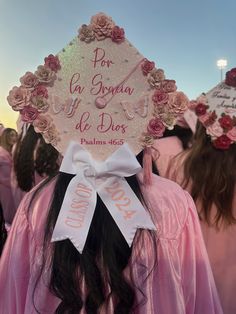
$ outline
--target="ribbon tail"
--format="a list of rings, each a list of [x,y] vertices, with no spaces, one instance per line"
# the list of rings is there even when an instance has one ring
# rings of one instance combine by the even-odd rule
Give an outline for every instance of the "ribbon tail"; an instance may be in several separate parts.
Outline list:
[[[154,223],[153,223],[149,214],[143,206],[125,179],[119,177],[113,178],[106,179],[106,182],[101,186],[96,189],[99,195],[109,211],[120,230],[129,246],[131,246],[137,229],[140,228],[154,230],[156,230]]]
[[[68,186],[62,205],[60,212],[55,225],[51,240],[52,242],[59,241],[66,239],[70,239],[72,243],[79,252],[82,253],[85,244],[89,229],[95,209],[97,197],[96,192],[91,184],[84,178],[82,174],[78,174],[71,180]]]

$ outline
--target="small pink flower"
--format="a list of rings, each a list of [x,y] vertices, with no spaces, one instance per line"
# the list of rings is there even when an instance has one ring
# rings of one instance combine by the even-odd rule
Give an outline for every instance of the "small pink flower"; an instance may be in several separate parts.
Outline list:
[[[164,71],[162,69],[158,69],[154,68],[148,75],[148,81],[150,85],[150,86],[154,88],[159,86],[161,81],[165,80],[165,78]]]
[[[175,80],[164,80],[163,82],[162,80],[161,86],[164,92],[169,93],[174,92],[178,89],[177,88]]]
[[[79,36],[80,40],[85,42],[88,43],[89,43],[95,39],[95,35],[91,26],[89,25],[84,24],[80,27],[79,32]]]
[[[47,88],[43,85],[40,85],[36,86],[36,87],[32,93],[32,96],[39,96],[44,98],[48,98],[48,92]]]
[[[38,66],[37,71],[36,70],[35,74],[39,81],[40,82],[47,85],[52,86],[56,78],[56,76],[55,72],[50,69],[49,67],[40,65],[42,66]]]
[[[223,135],[223,130],[218,121],[215,121],[213,124],[208,127],[207,126],[206,133],[214,138],[221,137],[219,136]]]
[[[142,64],[141,66],[142,70],[142,71],[145,76],[149,74],[147,73],[150,73],[155,67],[155,62],[150,62],[152,61],[145,60]]]
[[[228,130],[232,129],[233,125],[233,121],[231,117],[228,115],[223,115],[219,120],[219,122],[221,126],[224,130]]]
[[[216,121],[217,117],[216,113],[215,112],[215,111],[211,112],[206,112],[205,114],[198,117],[199,121],[206,127],[210,126],[211,125]]]
[[[46,143],[50,143],[50,144],[55,146],[55,144],[56,146],[59,140],[60,142],[59,134],[55,127],[55,125],[51,125],[49,128],[43,135]]]
[[[195,112],[197,116],[205,115],[207,110],[208,106],[203,103],[198,103],[195,109]]]
[[[236,87],[236,68],[231,69],[230,71],[226,72],[226,76],[225,83],[226,84],[229,86]]]
[[[31,98],[31,102],[32,106],[38,110],[38,112],[46,112],[48,110],[49,106],[49,105],[46,99],[42,97],[38,96],[34,96]]]
[[[38,115],[38,116],[33,123],[33,127],[34,125],[35,132],[39,133],[43,133],[47,132],[50,127],[51,127],[52,123],[52,119],[49,115],[45,115],[42,114]]]
[[[160,105],[166,104],[168,102],[169,96],[167,93],[160,91],[155,91],[152,97],[152,99],[155,104],[155,105],[159,106]]]
[[[56,72],[61,69],[60,62],[58,56],[55,56],[51,54],[47,57],[46,56],[44,60],[45,62],[45,66],[51,69],[52,71]]]
[[[31,95],[29,89],[27,89],[23,87],[17,87],[15,86],[9,93],[7,100],[12,109],[16,111],[20,111],[21,110],[30,103],[30,97]]]
[[[125,35],[124,29],[119,27],[120,26],[114,26],[111,32],[111,38],[113,42],[120,43],[123,41],[124,41]]]
[[[31,123],[38,117],[39,113],[36,108],[35,108],[31,106],[25,106],[21,111],[21,120],[28,123]]]
[[[154,118],[150,120],[147,128],[148,133],[154,137],[158,138],[163,136],[164,130],[165,132],[165,127],[161,120],[157,118]]]
[[[232,142],[231,141],[227,136],[227,135],[224,134],[222,135],[213,141],[213,146],[214,144],[215,148],[223,150],[227,150],[230,146]]]
[[[21,76],[20,81],[22,85],[22,87],[23,87],[31,89],[34,89],[36,85],[37,86],[39,82],[37,78],[34,74],[30,72],[26,72],[26,73],[22,78]]]
[[[91,24],[90,24],[97,40],[102,40],[106,38],[111,36],[111,34],[112,30],[115,25],[115,24],[110,17],[107,16],[103,13],[99,13],[97,14],[91,18]]]
[[[188,108],[188,105],[189,101],[186,95],[182,92],[175,92],[170,94],[170,99],[168,103],[168,107],[171,113],[173,113],[176,117],[176,115],[180,115],[184,113]]]
[[[231,141],[236,142],[236,127],[233,127],[232,129],[228,131],[226,135],[227,135],[227,136]]]

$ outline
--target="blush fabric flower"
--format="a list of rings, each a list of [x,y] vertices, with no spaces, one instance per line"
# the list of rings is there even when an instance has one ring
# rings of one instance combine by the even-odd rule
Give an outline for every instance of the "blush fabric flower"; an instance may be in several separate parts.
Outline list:
[[[198,117],[199,121],[206,127],[208,127],[213,124],[216,120],[217,119],[217,115],[216,115],[215,111],[211,112],[206,112],[205,114]]]
[[[32,73],[30,72],[26,72],[25,75],[20,78],[21,86],[25,88],[31,89],[31,90],[35,88],[35,86],[37,86],[39,82],[37,77]]]
[[[173,113],[175,116],[183,114],[188,108],[188,105],[189,101],[186,95],[182,92],[174,92],[169,95],[169,98],[168,107],[171,113]]]
[[[15,111],[19,111],[29,104],[31,95],[30,90],[23,87],[16,87],[15,85],[9,93],[7,100],[9,104],[12,108]]]
[[[155,138],[157,138],[162,137],[165,130],[165,127],[161,120],[162,119],[154,118],[150,120],[148,125],[147,128],[148,133],[154,137]]]
[[[206,128],[206,133],[212,137],[215,138],[222,136],[224,132],[223,133],[223,129],[218,121],[215,121],[213,124]]]
[[[96,39],[100,41],[100,40],[104,40],[106,38],[111,36],[111,32],[115,24],[110,17],[107,16],[103,13],[99,13],[97,14],[91,18],[91,24],[90,24],[95,34]]]
[[[51,54],[47,57],[46,56],[44,60],[45,62],[45,66],[51,69],[52,71],[56,72],[61,69],[60,62],[58,56],[55,56]]]
[[[31,102],[32,106],[38,110],[38,112],[46,112],[48,110],[49,106],[49,105],[46,99],[40,96],[35,96],[31,98]]]
[[[164,71],[161,69],[153,69],[148,75],[148,79],[147,79],[151,87],[154,88],[159,86],[161,81],[165,80],[165,78]]]
[[[223,115],[219,120],[219,122],[221,126],[224,130],[228,130],[232,129],[233,125],[233,121],[231,117],[228,115]]]
[[[125,33],[123,28],[121,28],[118,26],[114,26],[112,29],[111,33],[111,37],[112,41],[116,43],[120,43],[124,41],[125,37]]]
[[[169,99],[169,95],[167,93],[160,91],[156,90],[158,91],[155,91],[152,97],[152,99],[155,104],[156,107],[156,105],[159,106],[167,103]]]
[[[143,148],[148,147],[152,147],[154,143],[154,139],[153,136],[148,133],[143,132],[141,137],[140,140],[141,143]]]
[[[227,136],[231,141],[236,142],[236,127],[234,127],[226,133]]]
[[[21,114],[21,120],[28,123],[31,123],[38,117],[39,113],[36,108],[33,107],[29,105],[27,106],[26,106],[22,109]]]
[[[213,146],[218,149],[225,150],[227,150],[230,146],[232,142],[231,139],[229,139],[227,135],[224,134],[222,135],[213,141]]]
[[[174,80],[164,80],[163,82],[162,80],[161,86],[164,92],[168,93],[175,92],[177,90],[176,81]]]
[[[155,67],[155,62],[152,62],[148,60],[146,60],[142,63],[141,67],[142,71],[145,76],[149,74],[147,73],[150,73]]]
[[[197,116],[200,116],[206,114],[206,113],[208,106],[203,103],[198,103],[195,109],[195,112]]]
[[[231,70],[226,72],[225,84],[227,84],[229,86],[236,87],[236,68],[232,68]]]
[[[32,95],[33,96],[39,96],[44,98],[48,98],[48,92],[47,88],[43,85],[39,85],[33,90]]]
[[[52,124],[52,120],[51,116],[42,114],[39,114],[37,118],[37,119],[34,120],[33,125],[36,133],[43,133],[47,132],[49,128],[50,128]]]
[[[48,67],[40,65],[39,67],[38,65],[37,72],[36,70],[35,74],[40,82],[49,86],[52,86],[56,78],[56,75],[54,71],[53,71]]]
[[[161,119],[164,125],[165,126],[170,130],[172,130],[174,127],[176,120],[175,116],[171,112],[167,111],[165,113],[161,115]]]
[[[79,36],[80,40],[85,42],[88,43],[92,42],[95,38],[95,35],[93,30],[91,26],[89,25],[84,24],[80,27],[79,32]]]
[[[50,143],[52,145],[56,146],[58,142],[59,140],[60,142],[59,134],[57,130],[56,129],[54,124],[53,123],[45,133],[43,133],[43,136],[46,143]]]

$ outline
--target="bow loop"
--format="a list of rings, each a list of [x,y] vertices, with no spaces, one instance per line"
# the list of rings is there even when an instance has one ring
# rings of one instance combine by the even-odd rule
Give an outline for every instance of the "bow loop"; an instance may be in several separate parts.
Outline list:
[[[135,156],[129,148],[128,144],[124,144],[105,161],[96,161],[91,156],[82,146],[75,142],[71,142],[68,147],[60,168],[61,172],[76,174],[69,184],[67,188],[60,212],[52,236],[52,241],[59,241],[69,238],[78,251],[82,253],[96,206],[97,192],[112,216],[129,245],[131,245],[137,228],[141,228],[156,229],[150,217],[124,178],[137,174],[142,169]]]

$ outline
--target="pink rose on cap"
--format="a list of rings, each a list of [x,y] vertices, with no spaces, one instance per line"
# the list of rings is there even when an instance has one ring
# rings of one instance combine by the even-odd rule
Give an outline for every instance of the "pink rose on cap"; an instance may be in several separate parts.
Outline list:
[[[89,25],[84,24],[80,27],[79,32],[79,36],[80,40],[85,42],[88,43],[89,43],[95,39],[95,35],[91,26]]]
[[[221,137],[219,136],[223,135],[223,130],[219,122],[217,121],[215,121],[212,125],[208,126],[207,130],[206,128],[206,132],[209,136],[210,135],[215,138],[217,137]]]
[[[18,111],[22,110],[25,106],[29,104],[30,98],[31,95],[29,90],[23,87],[17,87],[15,86],[9,93],[7,100],[9,104],[12,108],[13,110]]]
[[[26,106],[22,109],[21,113],[21,117],[22,121],[29,123],[31,123],[38,117],[39,113],[36,108],[35,108],[31,106]]]
[[[111,32],[111,38],[113,42],[119,43],[123,41],[125,37],[125,34],[124,29],[119,27],[120,26],[114,26]]]
[[[26,74],[22,77],[20,79],[21,84],[22,84],[21,86],[26,88],[33,89],[39,82],[37,78],[34,74],[30,72],[26,72]]]
[[[213,144],[215,148],[223,150],[227,150],[230,146],[232,142],[231,141],[227,136],[227,135],[224,134],[222,135],[213,141]]]
[[[170,95],[170,100],[168,104],[168,106],[170,110],[174,115],[178,115],[182,114],[187,110],[189,101],[185,94],[182,92],[176,92],[171,94]]]
[[[155,138],[157,138],[162,137],[165,130],[165,127],[161,120],[158,118],[154,118],[150,120],[147,129],[148,133],[154,137]]]
[[[61,68],[59,58],[58,60],[58,56],[55,56],[51,54],[47,57],[46,56],[44,60],[45,62],[45,66],[49,68],[53,71],[56,72]]]
[[[155,68],[155,62],[152,62],[148,60],[145,60],[142,64],[141,66],[143,74],[146,76],[147,75]]]
[[[161,86],[163,90],[163,91],[168,93],[175,92],[177,90],[176,81],[174,80],[164,80],[161,84]]]
[[[169,99],[169,95],[166,93],[158,90],[156,91],[155,91],[152,97],[153,103],[154,101],[155,105],[158,105],[156,106],[162,105],[167,103]]]
[[[94,31],[96,39],[98,40],[102,40],[106,38],[111,36],[111,32],[112,30],[115,25],[111,18],[107,16],[103,13],[98,13],[98,14],[92,17],[91,20],[91,26],[93,31]]]
[[[232,129],[228,131],[226,135],[227,135],[228,138],[234,142],[236,142],[236,127],[233,127]]]
[[[236,68],[232,68],[230,71],[226,72],[225,84],[230,85],[228,86],[236,87]]]
[[[221,126],[224,130],[228,130],[232,129],[233,125],[233,121],[231,117],[228,115],[222,115],[222,116],[219,120],[219,122]]]
[[[52,118],[48,115],[39,114],[37,118],[33,123],[34,128],[37,133],[43,133],[47,132],[50,127],[51,127],[52,123]]]
[[[40,65],[39,67],[38,65],[37,72],[36,70],[35,74],[39,81],[40,82],[47,85],[51,86],[54,82],[56,78],[55,72],[50,69],[49,67]]]
[[[42,85],[40,85],[36,86],[36,87],[32,93],[33,96],[39,96],[44,98],[48,98],[48,91],[46,87]]]

